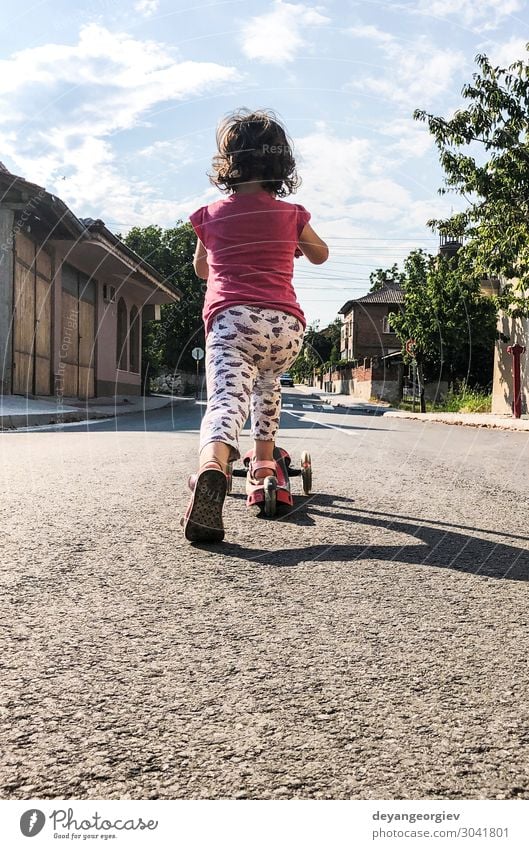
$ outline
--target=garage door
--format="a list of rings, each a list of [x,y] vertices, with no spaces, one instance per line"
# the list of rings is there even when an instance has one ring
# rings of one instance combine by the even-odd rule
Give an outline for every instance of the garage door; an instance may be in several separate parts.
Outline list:
[[[18,234],[16,238],[14,277],[13,368],[13,393],[27,395],[51,395],[51,358],[52,336],[51,311],[52,299],[52,260],[48,252],[25,236]]]
[[[95,343],[96,321],[96,283],[82,272],[67,264],[62,265],[62,320],[61,359],[64,384],[64,396],[69,397],[89,398],[95,395]]]

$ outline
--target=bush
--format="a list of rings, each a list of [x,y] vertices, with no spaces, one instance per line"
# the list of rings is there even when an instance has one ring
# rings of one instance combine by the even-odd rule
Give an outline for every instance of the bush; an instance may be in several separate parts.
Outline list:
[[[490,412],[492,404],[492,394],[478,387],[472,389],[468,387],[466,383],[463,383],[457,388],[452,387],[449,391],[445,400],[442,405],[443,411],[451,412],[474,413]]]
[[[490,413],[492,406],[492,395],[489,390],[479,387],[471,388],[464,382],[459,385],[452,386],[443,401],[437,402],[427,401],[426,406],[427,412],[448,412],[471,413]],[[396,405],[400,410],[413,411],[413,405],[411,401],[402,401]],[[415,408],[416,412],[420,403],[416,400]]]

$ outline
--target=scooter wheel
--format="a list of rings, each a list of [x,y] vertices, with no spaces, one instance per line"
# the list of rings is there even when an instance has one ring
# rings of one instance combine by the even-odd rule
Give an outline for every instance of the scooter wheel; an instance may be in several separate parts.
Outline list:
[[[277,501],[277,478],[269,476],[263,480],[264,502],[264,512],[266,517],[271,518],[276,515]]]
[[[311,456],[307,451],[303,451],[301,457],[301,472],[303,492],[304,495],[309,495],[312,488],[312,471]]]

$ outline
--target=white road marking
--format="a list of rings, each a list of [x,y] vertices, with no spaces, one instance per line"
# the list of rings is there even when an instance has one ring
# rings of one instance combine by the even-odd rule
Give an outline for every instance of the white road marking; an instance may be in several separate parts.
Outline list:
[[[293,416],[296,420],[301,420],[301,416],[303,421],[313,423],[345,434],[349,436],[358,435],[354,431],[346,430],[335,425],[333,425],[306,417],[302,412],[300,416],[296,414],[297,410],[292,412],[285,410],[285,414]]]

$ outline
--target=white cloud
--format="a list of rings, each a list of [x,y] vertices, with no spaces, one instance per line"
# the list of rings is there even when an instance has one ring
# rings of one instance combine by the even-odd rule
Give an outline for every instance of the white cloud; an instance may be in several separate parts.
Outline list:
[[[389,145],[388,152],[391,155],[398,155],[400,159],[419,158],[432,148],[434,144],[433,139],[425,125],[414,120],[411,118],[398,118],[389,122],[384,124],[381,128],[381,133],[395,140]]]
[[[114,33],[95,23],[81,28],[78,45],[50,44],[17,52],[11,59],[0,61],[0,98],[31,87],[40,89],[40,102],[47,91],[52,91],[54,98],[59,83],[73,84],[79,105],[77,117],[86,120],[86,126],[77,126],[77,131],[107,132],[134,126],[140,114],[159,103],[171,99],[179,100],[206,90],[211,86],[238,79],[238,74],[234,68],[210,62],[176,61],[165,46],[153,41],[142,41],[122,33]],[[93,87],[88,92],[84,87]]]
[[[458,23],[480,31],[496,29],[506,18],[523,9],[525,4],[524,0],[419,0],[417,7],[418,11],[437,17],[452,19]]]
[[[377,77],[369,76],[353,82],[350,87],[355,90],[370,91],[375,95],[411,109],[425,105],[425,100],[429,103],[452,87],[454,77],[465,65],[467,61],[463,53],[459,50],[438,48],[426,36],[419,36],[413,41],[402,41],[375,27],[352,27],[346,32],[357,38],[368,39],[375,42],[383,53],[387,63],[387,68],[383,75]]]
[[[370,151],[370,144],[368,140],[354,137],[347,139],[338,138],[327,131],[324,126],[320,126],[316,131],[296,141],[296,148],[299,152],[298,167],[303,181],[302,194],[309,208],[316,207],[320,210],[320,214],[334,218],[338,211],[346,209],[349,200],[362,184]]]
[[[173,174],[192,164],[202,171],[204,165],[203,158],[198,154],[195,146],[186,141],[177,138],[172,140],[157,141],[137,151],[128,158],[131,163],[139,156],[143,161],[141,168],[148,173],[149,178],[161,173],[165,170],[169,171]]]
[[[303,182],[300,192],[301,201],[307,208],[316,210],[319,217],[333,219],[340,215],[347,218],[381,221],[398,215],[398,208],[409,204],[409,193],[387,173],[379,156],[373,156],[372,140],[357,137],[341,138],[334,135],[321,125],[315,132],[297,140],[296,147],[299,152],[298,165]]]
[[[415,231],[425,227],[427,220],[448,218],[455,210],[463,208],[465,204],[452,196],[447,196],[441,197],[431,191],[431,197],[427,199],[414,200],[410,205],[406,213],[406,222],[411,231]]]
[[[371,25],[359,25],[347,28],[346,32],[350,35],[359,38],[363,38],[372,40],[382,44],[387,44],[395,41],[394,37],[392,34],[382,31],[378,27]]]
[[[493,43],[485,50],[487,54],[493,64],[506,68],[518,59],[527,62],[529,58],[526,46],[529,40],[529,36],[526,38],[512,37],[511,39],[501,44]]]
[[[157,42],[137,39],[123,33],[113,33],[100,25],[92,24],[81,28],[78,44],[49,44],[21,51],[0,63],[0,106],[2,110],[3,154],[8,159],[12,170],[57,192],[79,215],[90,214],[127,223],[138,213],[142,217],[157,210],[153,186],[130,175],[131,155],[124,161],[118,157],[112,137],[116,132],[129,131],[145,123],[154,107],[202,94],[240,79],[236,69],[211,62],[178,61],[166,46]],[[176,144],[171,151],[165,150],[165,166],[175,170],[182,152]],[[151,154],[160,155],[164,149],[155,143]]]
[[[388,143],[374,143],[372,138],[339,138],[322,123],[313,133],[297,140],[298,166],[303,182],[297,199],[313,213],[316,230],[322,233],[328,232],[345,236],[362,233],[378,236],[405,232],[418,234],[423,233],[425,240],[429,237],[425,221],[449,213],[453,198],[439,198],[436,185],[432,185],[420,168],[410,170],[408,160],[409,150],[397,155],[394,140],[401,132],[414,136],[413,121],[410,129],[404,121],[395,121],[386,126]]]
[[[150,16],[156,12],[159,6],[159,0],[139,0],[135,4],[133,9],[146,17]]]
[[[370,201],[364,201],[351,204],[348,210],[348,214],[352,220],[361,222],[370,221],[371,223],[390,222],[396,219],[399,215],[399,211],[398,207],[393,206],[382,200],[374,200]]]
[[[382,203],[402,208],[406,206],[410,203],[410,193],[394,180],[389,177],[379,179],[371,179],[366,182],[361,191],[362,195],[368,199],[381,201]]]
[[[184,157],[189,151],[188,145],[180,140],[176,139],[169,141],[157,141],[146,147],[139,150],[137,155],[149,158],[163,158],[170,157],[171,159]]]
[[[320,13],[316,8],[308,7],[304,4],[285,3],[280,0],[275,0],[272,11],[252,18],[242,26],[241,43],[243,53],[249,58],[268,63],[281,65],[293,61],[297,52],[307,44],[303,34],[305,29],[320,26],[328,22],[329,18]]]

